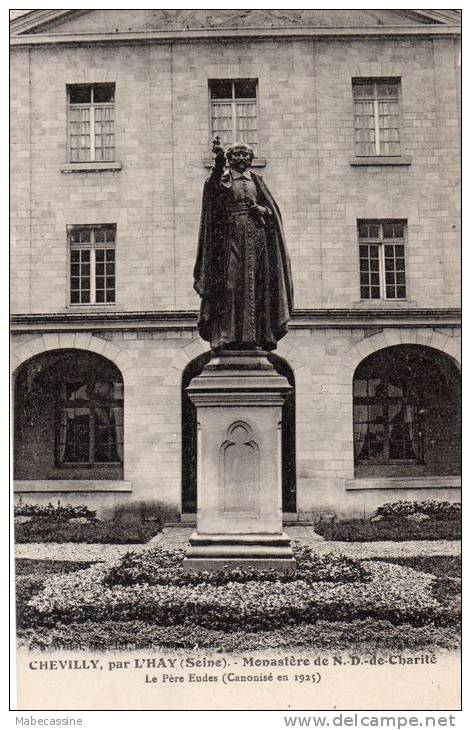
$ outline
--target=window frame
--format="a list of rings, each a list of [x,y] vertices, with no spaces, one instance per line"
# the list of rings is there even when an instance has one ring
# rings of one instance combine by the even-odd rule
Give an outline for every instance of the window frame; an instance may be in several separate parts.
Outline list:
[[[357,219],[358,270],[359,274],[360,302],[405,302],[408,300],[407,257],[408,242],[407,229],[407,219],[400,218],[396,219],[389,218],[383,219]],[[368,286],[371,294],[371,282],[367,285],[363,285],[361,279],[361,275],[367,272],[362,271],[361,264],[361,246],[375,246],[378,248],[379,274],[379,284],[380,296],[376,298],[371,296],[367,297],[362,297],[362,287]],[[395,280],[393,285],[396,291],[399,286],[404,287],[405,293],[403,297],[396,296],[392,297],[387,297],[387,287],[392,285],[386,282],[386,259],[385,250],[387,245],[395,246],[402,245],[404,249],[404,271],[398,271],[395,264],[393,271]],[[360,224],[372,224],[379,225],[379,236],[370,238],[360,238]],[[403,237],[384,238],[384,230],[383,226],[389,224],[401,224],[403,227]],[[397,284],[396,278],[398,273],[404,273],[404,284]],[[394,262],[396,262],[396,252],[394,249]],[[369,268],[367,273],[371,274],[371,269]],[[367,260],[371,261],[370,253]]]
[[[111,159],[96,160],[95,131],[95,112],[97,107],[102,107],[113,108],[114,112],[116,111],[116,82],[79,82],[77,83],[66,84],[67,113],[67,164],[72,165],[96,165],[103,166],[116,164],[116,154],[115,113],[113,115],[113,154]],[[71,108],[88,108],[90,111],[90,131],[89,135],[90,151],[89,159],[85,160],[72,160],[72,149],[71,145],[72,129],[72,125]],[[72,103],[70,99],[71,88],[79,86],[90,87],[90,102],[78,103]],[[94,88],[105,86],[112,87],[113,93],[113,102],[94,102]]]
[[[73,307],[107,307],[116,305],[117,297],[117,288],[116,284],[117,272],[117,225],[109,223],[107,224],[71,224],[67,226],[68,268],[68,306]],[[72,263],[72,251],[89,251],[90,255],[89,265],[90,267],[90,301],[86,302],[72,302]],[[103,276],[105,286],[103,290],[105,298],[107,293],[106,282],[109,275],[114,278],[114,301],[97,301],[96,298],[97,291],[96,282],[97,277],[96,270],[97,263],[96,258],[96,250],[114,250],[114,273],[111,275],[106,273],[106,265],[111,262],[106,261],[106,254],[103,262],[104,268]],[[96,242],[95,238],[97,230],[108,230],[113,228],[114,234],[114,242]],[[74,231],[84,230],[85,229],[90,231],[90,242],[72,242],[71,235]],[[79,277],[80,283],[82,278],[80,273]],[[82,292],[81,287],[77,291]]]
[[[121,408],[121,413],[123,437],[120,449],[124,449],[124,384],[118,381],[102,380],[98,377],[82,380],[61,381],[57,394],[56,411],[55,464],[57,468],[69,469],[74,468],[105,468],[122,467],[125,459],[119,459],[118,445],[116,449],[118,460],[110,461],[95,461],[96,435],[96,413],[97,409]],[[88,461],[68,461],[60,459],[60,448],[62,424],[61,419],[63,411],[73,408],[70,401],[63,397],[63,393],[67,386],[76,383],[86,387],[88,396],[87,403],[90,405],[78,407],[88,408],[89,415]],[[118,384],[121,388],[121,398],[108,401],[100,400],[99,396],[93,397],[89,395],[97,382],[110,382],[114,385]]]
[[[232,109],[232,141],[228,144],[234,144],[240,141],[236,136],[237,132],[237,121],[236,108],[237,102],[250,103],[254,104],[255,108],[256,130],[256,153],[254,159],[260,159],[260,137],[259,114],[259,79],[252,77],[232,77],[230,78],[208,78],[208,125],[210,136],[209,145],[212,152],[212,142],[216,134],[213,130],[212,117],[212,105],[216,103],[231,103]],[[211,96],[211,84],[222,81],[230,82],[232,85],[232,95],[230,99],[213,99]],[[241,81],[251,81],[255,83],[255,97],[252,99],[246,99],[235,97],[235,83]]]
[[[402,114],[401,77],[394,76],[390,77],[352,77],[352,84],[353,124],[354,140],[353,138],[354,154],[356,159],[360,159],[375,158],[393,162],[402,159]],[[399,139],[397,143],[399,150],[393,154],[381,151],[379,102],[388,100],[378,96],[376,87],[380,84],[397,84],[397,97],[389,100],[397,101],[398,109],[398,127],[397,127]],[[375,149],[375,153],[361,153],[357,150],[356,131],[357,130],[356,123],[357,116],[356,107],[356,102],[361,100],[368,101],[373,103],[375,137],[374,141]],[[354,91],[354,86],[369,85],[374,85],[374,93],[372,98],[356,99]]]

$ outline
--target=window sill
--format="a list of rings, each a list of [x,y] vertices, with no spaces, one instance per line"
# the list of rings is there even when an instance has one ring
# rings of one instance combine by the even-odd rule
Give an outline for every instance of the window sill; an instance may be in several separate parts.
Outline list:
[[[67,163],[61,167],[61,172],[64,173],[90,172],[109,171],[120,171],[122,168],[122,162],[109,162],[85,162]]]
[[[89,309],[92,311],[96,310],[98,308],[106,310],[109,306],[111,308],[116,307],[116,302],[109,302],[107,303],[68,303],[67,308],[75,310],[76,309],[84,310]]]
[[[358,478],[345,481],[345,487],[347,491],[363,490],[408,489],[461,489],[461,478],[458,476],[440,476],[436,477],[432,476],[424,476],[422,477],[397,477],[385,478],[381,477],[369,478]]]
[[[410,156],[399,156],[395,157],[383,156],[368,156],[364,157],[356,157],[348,159],[351,166],[407,166],[411,165],[412,159]]]
[[[80,480],[63,479],[55,480],[18,480],[14,481],[14,493],[49,493],[72,492],[96,493],[101,492],[132,492],[132,482],[120,480],[92,480],[88,479]]]
[[[254,158],[251,163],[250,167],[255,168],[262,168],[266,166],[267,162],[265,158]],[[214,159],[204,158],[203,163],[205,168],[212,168],[214,164]]]

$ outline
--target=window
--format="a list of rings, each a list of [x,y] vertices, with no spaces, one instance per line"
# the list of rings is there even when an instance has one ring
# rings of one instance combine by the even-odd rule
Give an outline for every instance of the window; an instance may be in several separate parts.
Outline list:
[[[360,261],[360,290],[362,299],[406,299],[405,264],[405,221],[395,220],[384,221],[370,220],[359,220],[358,225],[359,251]]]
[[[57,449],[58,463],[64,465],[90,465],[123,463],[123,386],[120,382],[92,380],[86,382],[72,382],[62,383],[60,391]]]
[[[70,304],[90,304],[115,303],[115,253],[116,225],[105,224],[94,226],[68,226],[68,237],[70,249]]]
[[[209,80],[211,131],[212,138],[219,135],[223,148],[238,142],[245,142],[251,146],[256,157],[258,152],[257,121],[257,81],[253,79],[241,79],[237,80]]]
[[[114,160],[115,154],[114,129],[114,105],[115,85],[111,83],[104,84],[81,84],[68,86],[69,120],[69,162],[85,162],[92,161],[101,162]]]
[[[360,377],[354,379],[354,453],[356,462],[380,463],[400,461],[422,462],[423,458],[423,435],[422,416],[424,409],[420,407],[417,394],[408,379],[408,372],[387,374],[382,377]]]
[[[355,150],[356,156],[400,156],[399,119],[399,80],[391,79],[367,80],[354,80],[352,85],[355,111]]]

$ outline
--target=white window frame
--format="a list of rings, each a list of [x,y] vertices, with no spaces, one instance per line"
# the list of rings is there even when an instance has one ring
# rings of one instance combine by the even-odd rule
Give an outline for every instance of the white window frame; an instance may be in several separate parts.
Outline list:
[[[116,243],[117,229],[115,224],[99,224],[95,225],[74,225],[68,226],[67,234],[69,254],[69,272],[68,276],[69,290],[69,305],[73,307],[102,306],[114,306],[116,303]],[[106,301],[100,302],[96,301],[96,250],[109,250],[111,249],[115,252],[114,267],[114,277],[115,281],[114,290],[114,301]],[[90,255],[90,302],[72,302],[72,262],[71,257],[72,251],[89,251]],[[97,230],[114,227],[114,242],[96,242],[95,238]],[[76,229],[88,229],[90,232],[90,242],[71,242],[70,234]],[[104,261],[105,271],[104,277],[106,283],[106,261]]]
[[[251,104],[255,105],[256,131],[256,142],[257,152],[256,157],[260,158],[259,117],[259,108],[258,101],[259,95],[258,90],[259,88],[258,79],[253,78],[247,79],[255,82],[255,97],[247,99],[235,97],[235,86],[236,82],[244,80],[244,78],[240,78],[212,78],[208,80],[208,101],[210,140],[210,144],[212,147],[212,141],[217,133],[213,131],[212,118],[212,106],[220,103],[231,104],[232,120],[232,141],[228,144],[234,144],[240,141],[237,137],[237,111],[237,102]],[[231,98],[212,98],[211,93],[211,84],[222,81],[231,82],[232,92]]]
[[[115,132],[113,130],[113,152],[112,159],[108,160],[96,160],[95,135],[95,112],[97,107],[106,107],[115,109],[115,84],[111,82],[105,82],[101,83],[80,83],[67,85],[67,108],[68,122],[67,126],[68,148],[68,159],[70,164],[77,164],[89,162],[114,162],[116,158]],[[90,155],[88,160],[72,160],[72,152],[71,143],[72,129],[71,110],[74,108],[89,109],[90,117],[89,121],[90,129],[89,139],[90,143]],[[70,90],[75,86],[83,86],[90,87],[91,101],[83,103],[72,103],[70,100]],[[94,102],[94,88],[97,86],[106,86],[113,87],[113,102]]]
[[[401,79],[396,77],[390,78],[357,78],[352,80],[352,89],[354,113],[354,128],[356,132],[356,120],[357,116],[356,107],[356,102],[369,102],[373,104],[374,122],[375,137],[374,141],[375,149],[374,157],[401,157],[401,108],[400,101]],[[383,101],[396,101],[398,106],[398,133],[399,139],[397,143],[399,151],[393,154],[381,151],[380,130],[380,122],[379,103]],[[395,84],[397,89],[397,95],[394,99],[390,97],[381,97],[378,92],[378,84]],[[354,92],[354,86],[371,85],[374,87],[373,97],[356,98]],[[359,157],[370,156],[362,154],[357,151],[357,143],[355,139],[355,156]]]
[[[362,219],[357,221],[358,258],[359,262],[360,284],[360,297],[361,301],[407,301],[407,293],[408,289],[407,280],[406,253],[407,231],[407,221],[403,219]],[[369,297],[365,298],[361,296],[361,275],[362,273],[360,259],[360,246],[378,246],[380,298],[375,298]],[[402,245],[404,248],[404,285],[400,285],[394,284],[395,288],[398,286],[404,286],[405,292],[405,297],[387,297],[386,281],[385,248],[386,245]],[[379,225],[379,234],[378,238],[360,238],[359,231],[359,225],[362,223],[369,223]],[[395,224],[402,224],[403,228],[403,238],[384,238],[383,226],[388,223]],[[394,267],[394,274],[403,273],[398,271]]]

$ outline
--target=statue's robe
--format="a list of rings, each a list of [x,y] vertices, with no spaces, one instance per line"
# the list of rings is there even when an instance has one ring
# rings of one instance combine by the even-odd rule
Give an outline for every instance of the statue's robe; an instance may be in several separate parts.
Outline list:
[[[293,307],[293,290],[290,261],[285,241],[280,211],[262,178],[251,171],[246,177],[250,180],[251,204],[255,203],[268,209],[271,214],[261,217],[249,210],[244,213],[243,202],[234,199],[230,171],[222,175],[222,170],[215,167],[204,187],[197,257],[194,273],[194,287],[202,299],[198,324],[200,336],[211,344],[212,349],[251,349],[257,347],[270,351],[276,348],[276,343],[287,333],[289,317]]]

